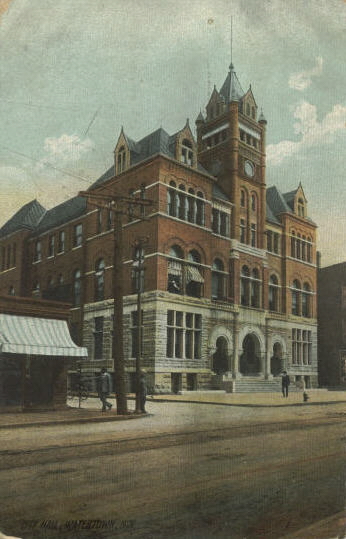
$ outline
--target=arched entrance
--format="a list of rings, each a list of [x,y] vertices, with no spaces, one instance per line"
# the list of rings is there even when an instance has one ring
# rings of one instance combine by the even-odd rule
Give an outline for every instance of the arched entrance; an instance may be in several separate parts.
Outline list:
[[[273,346],[273,354],[271,358],[270,371],[273,376],[277,376],[281,373],[282,369],[282,347],[281,343],[277,342],[275,342]]]
[[[259,340],[256,335],[252,334],[248,334],[244,339],[242,344],[243,352],[240,358],[240,370],[241,374],[246,375],[257,375],[260,371],[261,366],[260,357],[260,344]]]
[[[213,355],[213,360],[212,369],[215,373],[220,375],[223,374],[229,370],[228,361],[228,343],[225,337],[221,336],[216,339],[216,351]]]

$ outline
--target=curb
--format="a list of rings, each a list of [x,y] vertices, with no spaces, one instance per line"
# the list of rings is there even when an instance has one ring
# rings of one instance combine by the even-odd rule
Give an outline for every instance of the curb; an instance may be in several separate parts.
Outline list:
[[[120,421],[136,419],[140,419],[145,417],[151,414],[129,414],[127,415],[116,415],[105,417],[105,416],[97,417],[93,416],[91,417],[73,418],[61,419],[52,419],[40,421],[38,420],[25,423],[14,423],[0,424],[0,430],[3,429],[21,428],[43,426],[54,426],[75,424],[94,423]]]
[[[307,402],[280,404],[271,404],[241,403],[219,402],[202,400],[182,399],[152,398],[148,397],[146,401],[155,402],[163,402],[167,403],[171,402],[180,403],[184,403],[203,404],[219,406],[241,407],[262,408],[278,408],[308,406],[329,405],[342,403],[346,404],[346,400],[331,401],[315,402]]]

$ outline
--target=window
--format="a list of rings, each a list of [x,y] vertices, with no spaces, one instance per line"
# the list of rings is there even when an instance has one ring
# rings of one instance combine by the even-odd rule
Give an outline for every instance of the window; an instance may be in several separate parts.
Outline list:
[[[205,217],[204,214],[205,208],[205,204],[203,198],[203,193],[199,191],[197,193],[197,200],[196,202],[197,206],[196,219],[196,223],[199,225],[204,226]]]
[[[229,214],[220,210],[213,208],[212,213],[212,229],[215,234],[221,235],[225,237],[229,237],[230,231],[230,221]]]
[[[257,241],[256,224],[252,223],[251,226],[251,245],[252,247],[256,247]]]
[[[35,246],[34,260],[35,262],[40,261],[42,257],[41,247],[41,243],[38,239],[38,241],[36,241]]]
[[[301,236],[300,232],[296,235],[293,230],[291,233],[291,257],[297,259],[309,262],[310,264],[312,261],[312,241],[310,237]]]
[[[180,247],[174,244],[170,250],[169,255],[171,258],[168,263],[168,279],[167,290],[172,293],[181,294],[183,293],[183,284],[182,279],[183,275],[182,266],[182,260],[184,256],[182,251]]]
[[[12,253],[12,266],[15,267],[16,265],[16,243],[13,244]]]
[[[131,357],[136,358],[139,352],[138,347],[138,312],[136,311],[132,311],[131,314]],[[141,311],[141,347],[140,351],[142,352],[143,348],[143,311]]]
[[[4,271],[6,267],[6,252],[5,247],[2,247],[1,254],[1,270]]]
[[[15,290],[13,285],[12,285],[9,287],[8,294],[14,296],[15,294]]]
[[[302,316],[307,318],[311,316],[311,289],[309,284],[308,283],[304,283],[303,287],[302,296]]]
[[[298,216],[303,217],[305,216],[305,206],[304,201],[301,197],[300,199],[299,197],[297,206],[298,208]]]
[[[100,208],[97,212],[97,234],[101,233],[102,231],[102,211]]]
[[[240,242],[242,243],[246,243],[246,226],[245,219],[240,219]]]
[[[312,359],[312,332],[309,330],[304,330],[296,328],[292,328],[292,365],[311,365]]]
[[[39,281],[35,281],[33,285],[32,293],[34,296],[38,296],[40,293],[40,285]]]
[[[191,166],[193,163],[193,155],[192,144],[189,140],[185,139],[184,139],[182,143],[181,152],[181,157],[180,159],[182,163],[186,164]]]
[[[226,295],[225,292],[225,275],[223,262],[219,259],[215,259],[212,266],[212,299],[224,299]]]
[[[65,231],[60,231],[58,237],[58,252],[61,253],[65,251]]]
[[[201,274],[197,265],[201,264],[201,259],[200,254],[195,250],[191,250],[188,255],[188,260],[189,262],[186,266],[186,295],[194,297],[201,297],[202,284],[205,282]]]
[[[103,333],[104,321],[104,317],[95,317],[94,322],[95,331],[94,332],[94,359],[102,359],[103,357]]]
[[[118,151],[117,160],[117,174],[119,174],[125,170],[126,166],[126,150],[124,146],[121,146]]]
[[[76,306],[80,305],[81,301],[81,273],[79,269],[76,269],[73,275],[73,302],[75,306]]]
[[[108,210],[107,217],[107,230],[110,230],[112,228],[112,224],[113,218],[112,210]]]
[[[82,224],[80,223],[76,225],[74,227],[73,246],[75,247],[78,247],[82,245]]]
[[[270,252],[274,252],[275,254],[279,254],[279,234],[270,230],[266,231],[267,237],[267,250]]]
[[[193,313],[188,313],[170,310],[167,310],[167,346],[166,352],[168,358],[193,359],[201,359],[201,344],[202,322],[201,315]]]
[[[10,268],[11,264],[11,245],[8,245],[7,248],[7,258],[6,267],[7,269]]]
[[[242,189],[240,193],[240,203],[241,207],[246,207],[246,195],[244,190]]]
[[[132,291],[135,293],[142,292],[144,289],[144,270],[143,266],[144,260],[144,251],[143,247],[136,247],[134,254],[134,259],[132,266]]]
[[[295,315],[299,315],[300,313],[300,298],[301,286],[299,281],[294,279],[293,283],[292,292],[292,306],[291,313]]]
[[[95,267],[95,301],[102,301],[104,298],[104,280],[105,264],[103,259],[99,259],[96,264]]]
[[[256,196],[257,195],[253,194],[251,196],[251,209],[252,211],[256,211],[257,204],[256,201]]]
[[[54,235],[50,235],[48,241],[48,257],[52,257],[54,256],[55,246],[55,237]]]
[[[259,274],[259,270],[255,268],[250,272],[248,266],[243,266],[241,272],[241,305],[245,306],[249,306],[257,308],[260,307],[260,298],[261,282]]]
[[[276,276],[275,275],[271,275],[269,281],[269,310],[271,311],[278,312],[279,310],[279,289],[278,280]]]

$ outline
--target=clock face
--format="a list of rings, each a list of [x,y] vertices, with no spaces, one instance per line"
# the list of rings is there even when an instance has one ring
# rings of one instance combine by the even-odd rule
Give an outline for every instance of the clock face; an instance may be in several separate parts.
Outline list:
[[[245,161],[244,169],[247,176],[252,177],[254,176],[255,169],[253,163],[249,161]]]

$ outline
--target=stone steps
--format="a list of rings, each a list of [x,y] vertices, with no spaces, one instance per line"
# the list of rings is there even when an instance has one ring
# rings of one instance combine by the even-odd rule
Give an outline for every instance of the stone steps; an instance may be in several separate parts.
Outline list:
[[[244,378],[237,379],[233,382],[234,386],[234,392],[239,393],[260,393],[271,392],[273,393],[280,392],[280,394],[282,389],[281,384],[281,377],[275,379],[267,380],[259,378],[244,377]],[[291,383],[289,390],[291,392],[298,392],[299,390],[295,385]]]

